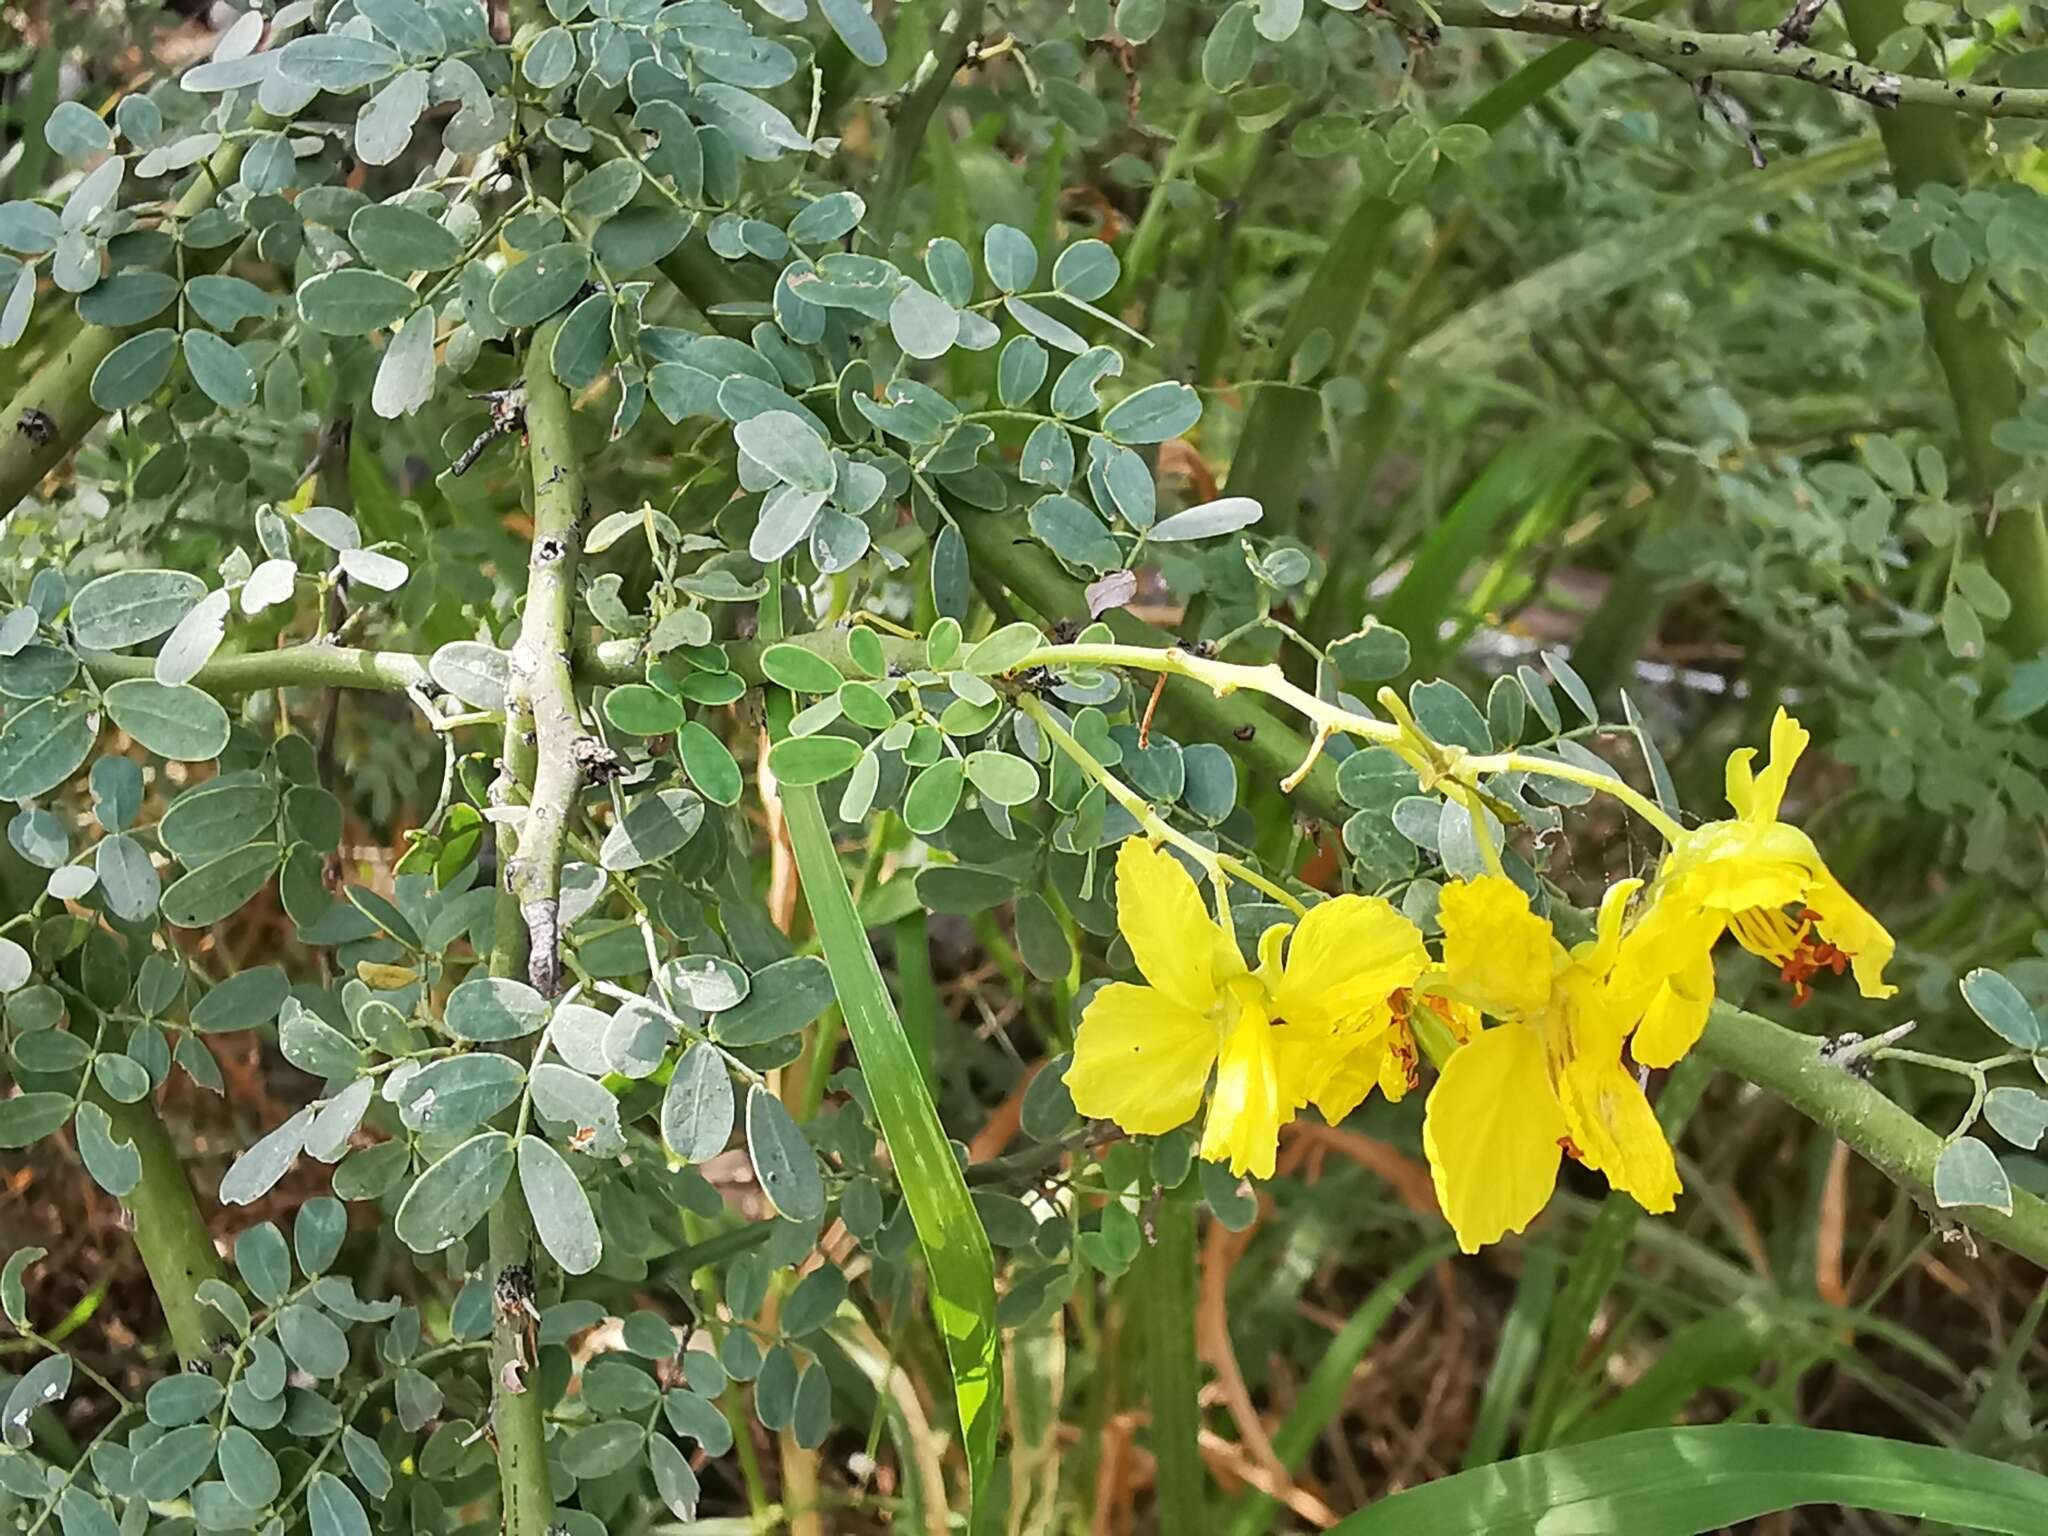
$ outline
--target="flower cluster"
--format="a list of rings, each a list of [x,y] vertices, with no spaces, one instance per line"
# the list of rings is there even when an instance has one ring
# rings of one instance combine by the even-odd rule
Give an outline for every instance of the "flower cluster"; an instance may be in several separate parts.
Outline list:
[[[1067,1080],[1077,1109],[1136,1134],[1159,1134],[1189,1122],[1209,1097],[1200,1151],[1241,1174],[1272,1175],[1281,1127],[1309,1103],[1335,1123],[1377,1086],[1395,1101],[1415,1082],[1417,1009],[1426,1008],[1444,1059],[1425,1108],[1424,1145],[1441,1206],[1466,1252],[1524,1229],[1550,1199],[1562,1157],[1572,1156],[1652,1211],[1670,1211],[1681,1186],[1672,1151],[1649,1104],[1638,1069],[1673,1065],[1701,1036],[1714,995],[1712,950],[1724,934],[1773,963],[1801,1001],[1817,973],[1851,971],[1864,997],[1885,998],[1892,938],[1833,878],[1807,835],[1777,819],[1788,778],[1809,737],[1782,709],[1773,724],[1769,765],[1755,773],[1750,749],[1733,753],[1726,774],[1732,818],[1678,833],[1653,881],[1623,880],[1605,894],[1592,938],[1567,948],[1521,887],[1501,873],[1447,882],[1440,897],[1441,950],[1433,960],[1416,926],[1383,899],[1338,895],[1260,936],[1255,967],[1246,964],[1228,924],[1213,918],[1191,876],[1171,854],[1136,837],[1123,844],[1117,866],[1119,925],[1146,984],[1110,983],[1086,1007]]]

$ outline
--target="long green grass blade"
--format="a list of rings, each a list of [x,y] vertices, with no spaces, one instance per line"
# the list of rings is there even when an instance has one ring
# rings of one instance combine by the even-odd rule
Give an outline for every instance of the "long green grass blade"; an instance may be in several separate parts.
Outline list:
[[[1772,1425],[1712,1425],[1645,1431],[1478,1468],[1393,1496],[1333,1527],[1335,1536],[1536,1536],[1694,1536],[1771,1513],[1810,1505],[1835,1506],[1947,1521],[2009,1536],[2048,1530],[2048,1477],[1965,1452],[1841,1432]]]
[[[1131,1311],[1144,1320],[1152,1447],[1158,1464],[1157,1481],[1160,1529],[1195,1536],[1207,1527],[1208,1483],[1199,1451],[1199,1419],[1195,1316],[1196,1264],[1196,1179],[1190,1174],[1179,1188],[1165,1192],[1154,1219],[1156,1239],[1130,1271],[1125,1290],[1132,1300]]]
[[[929,1093],[914,1049],[898,1018],[853,898],[816,788],[784,785],[780,793],[798,875],[862,1070],[924,1254],[933,1311],[947,1352],[974,1499],[985,1497],[993,1474],[1002,1392],[992,1250]],[[767,689],[770,735],[785,734],[793,707],[785,691]],[[780,581],[761,605],[761,635],[768,640],[781,638]]]

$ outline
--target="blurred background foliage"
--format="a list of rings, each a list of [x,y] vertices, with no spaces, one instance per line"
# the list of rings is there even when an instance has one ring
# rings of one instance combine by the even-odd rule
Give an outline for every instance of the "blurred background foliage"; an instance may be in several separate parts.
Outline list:
[[[891,131],[947,18],[934,0],[880,7],[890,63],[870,71],[822,39],[818,110],[845,185],[899,187],[894,227],[979,249],[988,225],[1013,224],[1047,253],[1092,235],[1121,253],[1115,315],[1153,338],[1132,376],[1192,381],[1207,405],[1198,431],[1159,449],[1158,476],[1184,504],[1249,494],[1266,505],[1257,545],[1161,555],[1121,618],[1309,675],[1371,616],[1408,637],[1408,651],[1359,658],[1367,678],[1449,675],[1474,694],[1555,650],[1603,700],[1626,688],[1689,808],[1715,807],[1723,758],[1792,700],[1826,754],[1796,782],[1797,814],[1900,943],[1897,1004],[1933,1049],[1976,1049],[1957,978],[1995,965],[2037,999],[2048,987],[2043,891],[2048,609],[2023,536],[2048,484],[2047,178],[2032,122],[1892,112],[1798,83],[1727,75],[1714,92],[1589,44],[1295,6],[964,2],[973,48],[926,129],[907,145]],[[2030,1263],[1956,1238],[1827,1135],[1762,1093],[1700,1073],[1663,1091],[1691,1198],[1654,1222],[1588,1181],[1522,1242],[1454,1265],[1418,1158],[1416,1101],[1289,1135],[1278,1179],[1251,1194],[1218,1186],[1195,1273],[1213,1529],[1313,1529],[1384,1494],[1502,1457],[1676,1423],[1728,1420],[1852,1429],[2039,1463],[2048,1368],[2035,1335],[2048,1292]],[[325,424],[368,390],[375,352],[338,350],[303,369],[295,410],[222,418],[189,385],[170,411],[97,437],[5,525],[7,556],[92,571],[132,560],[210,571],[243,539],[252,504],[289,499],[312,464],[328,501],[415,557],[378,641],[424,651],[469,636],[519,594],[527,533],[509,453],[457,481],[440,470],[482,428],[485,405],[444,390],[416,414]],[[863,914],[894,939],[884,961],[1001,1250],[1005,1198],[1067,1128],[1031,1082],[1071,1036],[1073,989],[1034,959],[1008,913],[926,911],[893,863],[912,840],[886,815],[870,841]],[[1085,1284],[1008,1292],[1009,1444],[993,1530],[1112,1532],[1153,1528],[1144,1334],[1151,1249],[1123,1215],[1093,1228]],[[31,196],[60,176],[40,132],[60,100],[102,105],[207,55],[213,8],[22,2],[5,9],[6,196]],[[51,1249],[31,1288],[44,1329],[121,1382],[148,1377],[157,1328],[115,1207],[56,1144],[4,1169],[6,1236]],[[381,885],[436,798],[442,754],[397,698],[339,694],[310,730],[346,813],[338,860],[362,884]],[[1905,70],[2027,85],[2041,78],[2041,8],[1854,0],[1815,40]],[[917,1494],[915,1415],[944,1408],[943,1364],[930,1340],[891,1340],[909,1426],[851,1417],[814,1456],[835,1529],[943,1528]],[[166,1102],[199,1189],[298,1099],[253,1036],[220,1049],[225,1099],[181,1085]],[[595,459],[602,504],[678,506],[717,480],[724,440],[667,430]],[[1311,874],[1346,862],[1339,803],[1308,811],[1247,770],[1240,785],[1259,848]],[[975,545],[983,600],[1083,620],[1081,585],[1032,546]],[[1586,820],[1551,874],[1587,896],[1654,853],[1617,821]],[[199,962],[218,972],[298,953],[295,930],[266,896],[215,933]],[[1968,1082],[1886,1066],[1880,1085],[1933,1127],[1962,1113]],[[1773,4],[1653,5],[1669,21],[1759,34],[1783,19]],[[712,1467],[703,1508],[743,1525],[784,1493]],[[9,392],[44,359],[65,310],[45,304],[0,364]],[[1763,1532],[1905,1530],[1892,1518],[1827,1509],[1767,1517]],[[1731,953],[1722,995],[1789,1017],[1774,977]],[[327,1176],[302,1167],[253,1213],[293,1211]],[[991,387],[994,352],[949,358],[956,393]],[[626,546],[591,562],[636,591],[650,575]],[[1849,1026],[1825,989],[1795,1021],[1816,1034]],[[150,456],[172,442],[190,465],[170,495]],[[615,406],[599,379],[578,418],[595,437]],[[1139,1148],[1110,1154],[1106,1187],[1137,1183]],[[2009,1153],[2015,1182],[2048,1193],[2048,1167]],[[931,598],[906,588],[896,618],[921,628]],[[648,313],[695,317],[689,301],[657,287]],[[43,879],[7,850],[17,904]]]

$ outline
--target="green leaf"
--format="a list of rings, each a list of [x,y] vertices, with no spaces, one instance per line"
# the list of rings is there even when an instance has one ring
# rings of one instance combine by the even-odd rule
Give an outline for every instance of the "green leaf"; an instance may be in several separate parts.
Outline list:
[[[567,1161],[548,1142],[529,1134],[520,1139],[517,1156],[521,1188],[538,1238],[548,1253],[568,1274],[581,1275],[593,1269],[602,1256],[602,1241],[589,1200]]]
[[[477,709],[502,710],[505,706],[509,674],[507,653],[490,646],[468,640],[444,644],[434,653],[428,664],[429,673],[438,685],[465,703]]]
[[[774,962],[754,975],[747,997],[735,1006],[716,1015],[711,1022],[712,1035],[721,1043],[736,1047],[760,1044],[796,1033],[816,1020],[834,999],[834,984],[827,964],[813,956],[796,956]]]
[[[505,269],[492,284],[489,301],[491,312],[502,325],[513,328],[536,325],[569,304],[575,298],[590,273],[590,253],[585,246],[570,241],[550,245]]]
[[[116,1140],[111,1116],[97,1103],[85,1102],[78,1106],[74,1129],[80,1157],[94,1181],[108,1193],[118,1198],[126,1197],[140,1181],[142,1170],[141,1156],[133,1140]]]
[[[846,738],[828,735],[787,738],[776,742],[770,750],[769,767],[779,784],[786,787],[806,787],[826,782],[850,770],[861,756],[861,744]],[[0,736],[0,748],[4,748],[4,736]]]
[[[177,332],[165,326],[128,338],[108,353],[95,370],[90,385],[91,399],[104,411],[112,412],[134,406],[154,395],[168,378],[177,349]]]
[[[290,1287],[291,1273],[289,1250],[283,1235],[274,1224],[267,1221],[244,1230],[236,1239],[233,1252],[236,1269],[249,1289],[261,1301],[273,1305],[280,1302]]]
[[[397,323],[417,308],[417,298],[412,289],[398,278],[366,268],[347,267],[314,276],[297,290],[296,302],[301,317],[310,328],[327,335],[361,336]]]
[[[1044,346],[1031,336],[1017,336],[1005,344],[998,358],[998,391],[1000,400],[1006,408],[1015,409],[1028,405],[1044,382],[1049,367],[1049,358]]]
[[[952,304],[913,281],[908,281],[898,292],[890,307],[889,320],[892,335],[899,347],[910,357],[927,360],[943,357],[954,345],[960,332],[961,314]]]
[[[399,1094],[400,1120],[411,1129],[440,1136],[466,1133],[517,1101],[525,1089],[526,1071],[513,1058],[493,1052],[472,1052],[428,1064],[408,1080]]]
[[[919,835],[929,837],[941,831],[950,821],[959,803],[964,784],[964,767],[958,759],[947,756],[923,769],[912,782],[905,797],[902,813],[906,826]]]
[[[499,1042],[523,1037],[540,1029],[550,1009],[546,1000],[531,986],[510,978],[473,976],[456,987],[448,996],[443,1019],[444,1028],[459,1038],[480,1042]]]
[[[1014,226],[999,223],[989,227],[984,235],[983,248],[984,264],[993,283],[1005,293],[1013,294],[1029,289],[1037,273],[1038,253],[1030,236]]]
[[[887,62],[888,51],[882,32],[861,0],[818,0],[819,9],[850,52],[859,62],[872,68],[878,68]]]
[[[91,323],[116,328],[138,325],[158,315],[177,297],[179,286],[176,278],[167,273],[139,270],[118,273],[103,280],[78,299],[78,315]]]
[[[2034,1150],[2048,1130],[2048,1101],[2035,1091],[2014,1087],[2003,1086],[1990,1089],[1984,1104],[1984,1117],[2003,1138],[2027,1150]]]
[[[1264,513],[1260,503],[1250,497],[1230,496],[1200,504],[1160,520],[1151,528],[1149,536],[1153,542],[1174,542],[1213,537],[1238,530],[1258,522]]]
[[[1223,92],[1238,84],[1249,73],[1256,55],[1257,41],[1254,8],[1243,0],[1238,0],[1227,8],[1211,30],[1202,52],[1201,71],[1205,83],[1214,91]]]
[[[769,680],[793,691],[818,695],[836,693],[844,680],[837,667],[818,653],[805,647],[781,642],[766,648],[760,656],[761,671]]]
[[[577,51],[573,34],[565,27],[557,26],[548,29],[535,38],[521,63],[521,71],[530,84],[543,91],[552,90],[566,82],[576,67]]]
[[[679,730],[685,721],[681,705],[667,694],[644,684],[628,684],[606,692],[603,704],[606,720],[615,728],[628,734],[646,736],[665,735]]]
[[[408,274],[415,271],[439,271],[453,266],[462,254],[463,244],[446,226],[418,209],[394,203],[376,203],[359,208],[348,223],[348,238],[365,260],[387,274]]]
[[[2033,1471],[1950,1448],[1788,1425],[1719,1424],[1641,1431],[1520,1457],[1450,1476],[1382,1499],[1331,1528],[1331,1536],[1493,1536],[1512,1531],[1583,1533],[1627,1532],[1629,1536],[1694,1536],[1807,1505],[1877,1511],[2013,1536],[2036,1532],[2048,1500],[2048,1480]]]
[[[255,403],[256,396],[256,377],[236,345],[210,331],[196,328],[184,331],[183,351],[187,365],[200,389],[216,404],[229,411],[243,411]]]
[[[1981,1021],[2003,1038],[2024,1050],[2037,1050],[2045,1043],[2039,1019],[2017,987],[1998,971],[1979,967],[1965,975],[1959,987],[1965,1002]]]
[[[424,306],[413,313],[391,337],[380,360],[371,395],[371,408],[381,419],[394,420],[414,414],[424,407],[432,396],[435,368],[436,319],[432,308]]]
[[[91,650],[119,650],[157,637],[173,629],[206,591],[203,580],[183,572],[163,570],[132,570],[112,573],[88,583],[71,602],[70,622],[80,647]]]
[[[323,1471],[314,1474],[306,1489],[306,1506],[311,1536],[370,1536],[371,1528],[365,1511],[353,1492],[335,1476]]]
[[[510,1180],[516,1158],[510,1136],[500,1131],[487,1131],[459,1145],[426,1170],[405,1196],[394,1217],[393,1230],[417,1254],[437,1253],[471,1231],[502,1195]]]
[[[782,481],[804,492],[830,494],[837,482],[837,469],[828,443],[808,421],[790,411],[769,410],[742,421],[734,426],[734,436],[741,450]]]
[[[0,799],[22,801],[47,792],[68,780],[83,763],[98,735],[86,699],[50,699],[39,701],[13,713],[0,728]]]
[[[852,191],[838,191],[816,199],[791,220],[787,230],[790,240],[802,246],[838,241],[858,226],[866,211],[865,201]]]
[[[967,777],[985,798],[1003,806],[1023,806],[1036,797],[1040,787],[1037,769],[1027,760],[1001,751],[981,750],[969,754],[965,765]]]
[[[678,749],[686,775],[708,801],[727,807],[737,804],[744,787],[742,771],[723,741],[700,722],[690,721],[683,726],[678,738]]]
[[[1053,285],[1058,292],[1068,297],[1090,302],[1101,299],[1114,288],[1120,276],[1120,264],[1113,249],[1101,240],[1087,239],[1068,246],[1054,262]]]
[[[564,212],[573,218],[594,222],[602,221],[621,211],[631,202],[641,185],[642,173],[638,163],[627,157],[598,166],[580,179],[570,188],[564,203]]]
[[[260,842],[229,852],[189,872],[164,891],[160,906],[165,919],[175,926],[193,928],[210,926],[237,911],[260,890],[277,867],[281,851],[275,842]]]
[[[746,1127],[749,1156],[762,1191],[780,1217],[794,1221],[808,1221],[822,1214],[826,1201],[814,1151],[789,1112],[772,1093],[757,1083],[748,1091]]]
[[[259,837],[270,829],[278,808],[278,795],[269,784],[251,776],[215,778],[175,798],[157,826],[157,835],[164,848],[188,868],[196,868]]]
[[[1966,1135],[1948,1145],[1937,1160],[1933,1178],[1933,1194],[1938,1207],[1985,1206],[2010,1216],[2013,1206],[2013,1192],[2008,1175],[1988,1143]]]
[[[208,990],[191,1011],[191,1026],[203,1033],[223,1033],[264,1027],[277,1018],[289,995],[289,982],[282,967],[272,964],[241,970]]]
[[[43,125],[44,138],[51,149],[66,160],[83,161],[113,149],[114,137],[109,125],[89,108],[77,101],[66,101],[58,104]]]
[[[219,1197],[223,1204],[246,1205],[268,1193],[285,1174],[303,1150],[315,1111],[307,1106],[246,1148],[228,1169],[220,1184]]]
[[[623,820],[609,830],[599,851],[602,868],[619,873],[659,861],[685,846],[695,835],[704,820],[703,803],[686,790],[668,789],[641,795],[632,802]]]
[[[1169,381],[1148,386],[1119,401],[1103,417],[1102,428],[1113,440],[1128,445],[1142,445],[1168,441],[1192,427],[1201,416],[1201,404],[1196,392],[1185,384]]]
[[[169,688],[149,679],[127,679],[107,687],[104,696],[108,711],[115,724],[156,756],[175,761],[209,761],[227,748],[231,725],[225,709],[210,695],[186,683]]]
[[[147,851],[138,840],[124,833],[112,833],[103,838],[94,851],[94,867],[111,911],[118,917],[129,922],[143,922],[155,917],[161,892],[161,879]]]
[[[977,643],[960,663],[961,670],[984,677],[1012,670],[1034,651],[1045,644],[1044,637],[1035,625],[1027,622],[1016,622],[1004,626]]]
[[[293,1363],[316,1379],[330,1379],[340,1375],[348,1367],[349,1351],[345,1334],[322,1310],[306,1301],[285,1306],[277,1316],[277,1338]]]
[[[710,1046],[700,1044],[689,1047],[679,1061],[662,1100],[660,1115],[661,1136],[671,1155],[686,1163],[701,1163],[723,1151],[730,1137],[735,1117],[735,1102],[730,1076],[722,1054]]]

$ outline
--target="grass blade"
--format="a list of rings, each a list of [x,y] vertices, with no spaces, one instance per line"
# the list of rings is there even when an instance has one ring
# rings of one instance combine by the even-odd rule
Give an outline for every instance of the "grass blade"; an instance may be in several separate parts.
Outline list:
[[[1542,1452],[1465,1472],[1392,1497],[1334,1527],[1335,1536],[1388,1536],[1425,1531],[1434,1536],[1497,1536],[1541,1530],[1545,1536],[1693,1536],[1778,1511],[1817,1503],[1948,1521],[2010,1536],[2040,1531],[2048,1517],[2048,1477],[1965,1452],[1840,1432],[1774,1425],[1713,1425],[1644,1431],[1570,1448]]]
[[[1195,1238],[1197,1181],[1191,1172],[1179,1188],[1164,1192],[1155,1217],[1155,1241],[1141,1252],[1124,1289],[1132,1312],[1143,1319],[1152,1446],[1158,1467],[1156,1481],[1160,1529],[1196,1536],[1207,1526],[1208,1482],[1199,1450],[1198,1370],[1195,1317]]]
[[[782,803],[798,874],[844,1016],[925,1257],[933,1312],[947,1351],[974,1498],[985,1497],[993,1475],[1002,1396],[992,1250],[939,1118],[917,1056],[896,1012],[857,909],[815,787],[783,786]],[[771,735],[786,734],[793,706],[785,691],[767,688]],[[763,639],[781,638],[779,579],[760,608]]]

